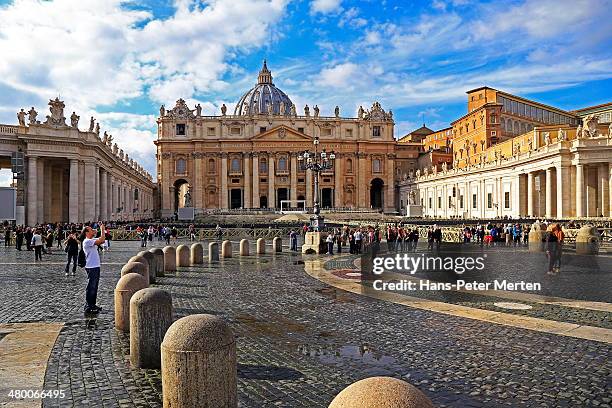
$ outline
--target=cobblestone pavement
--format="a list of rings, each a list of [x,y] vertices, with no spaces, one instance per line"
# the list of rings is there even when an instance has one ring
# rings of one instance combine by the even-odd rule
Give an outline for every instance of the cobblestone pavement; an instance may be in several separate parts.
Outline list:
[[[244,407],[325,407],[338,392],[356,380],[375,375],[387,375],[403,378],[420,388],[439,406],[466,407],[532,406],[543,407],[610,406],[611,365],[611,345],[482,322],[420,310],[336,290],[305,274],[301,256],[284,253],[244,259],[234,258],[216,264],[182,269],[174,275],[158,279],[157,286],[171,292],[177,318],[191,313],[212,313],[226,319],[237,334],[239,390],[240,405]],[[33,254],[0,248],[0,322],[61,321],[66,323],[52,351],[45,378],[45,389],[64,389],[66,399],[45,399],[44,406],[140,407],[161,405],[161,382],[158,370],[132,370],[128,360],[128,337],[113,330],[112,296],[122,264],[140,249],[138,243],[116,243],[112,252],[104,254],[99,299],[104,310],[94,322],[86,322],[82,315],[83,294],[86,281],[81,269],[73,279],[64,277],[61,262],[64,254],[46,257],[42,264],[34,265]]]

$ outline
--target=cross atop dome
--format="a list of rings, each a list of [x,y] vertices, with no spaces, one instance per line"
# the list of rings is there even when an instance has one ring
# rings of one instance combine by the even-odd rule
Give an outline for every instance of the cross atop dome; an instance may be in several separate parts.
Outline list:
[[[267,63],[265,59],[264,58],[263,65],[263,66],[259,73],[258,78],[258,84],[273,84],[271,71],[267,68]]]

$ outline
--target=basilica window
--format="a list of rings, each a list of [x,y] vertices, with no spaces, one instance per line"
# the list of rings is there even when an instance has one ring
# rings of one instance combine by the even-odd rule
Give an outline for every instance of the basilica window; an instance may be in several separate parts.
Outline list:
[[[175,166],[175,170],[177,174],[186,174],[186,160],[182,158],[180,158],[176,160]]]
[[[381,130],[380,126],[373,126],[373,128],[372,133],[373,137],[380,137],[381,135]]]
[[[491,123],[494,123],[492,124],[496,123],[497,119],[496,115],[495,114],[491,114],[490,119]]]
[[[302,127],[298,127],[298,132],[304,134],[304,128]]]
[[[330,128],[324,128],[322,129],[321,130],[321,136],[331,136],[332,132],[332,129]]]
[[[373,173],[380,173],[382,172],[381,167],[381,160],[379,159],[373,159],[372,164],[372,169]]]
[[[186,125],[184,124],[176,124],[176,135],[178,136],[182,136],[186,135]]]
[[[287,171],[287,158],[285,157],[281,157],[278,161],[278,167],[279,171]]]
[[[208,162],[208,172],[211,173],[215,173],[216,168],[215,159],[210,158]]]
[[[259,164],[259,169],[260,173],[264,173],[268,172],[268,168],[267,161],[265,158],[262,158]]]
[[[352,173],[353,171],[353,164],[352,159],[348,158],[346,162],[346,170],[348,173]]]
[[[208,127],[207,134],[210,136],[214,136],[216,132],[215,133],[215,128],[213,127]]]
[[[238,158],[232,158],[231,163],[231,171],[234,172],[240,172],[240,159]]]
[[[259,132],[259,133],[263,133],[266,132],[267,128],[265,127],[260,127]]]
[[[353,135],[353,129],[346,129],[345,133],[347,138],[351,138]]]

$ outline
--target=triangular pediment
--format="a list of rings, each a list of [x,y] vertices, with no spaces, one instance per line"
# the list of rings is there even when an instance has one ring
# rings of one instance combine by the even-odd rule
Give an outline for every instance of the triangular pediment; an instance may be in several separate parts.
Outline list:
[[[252,141],[313,141],[312,137],[304,134],[284,125],[280,125],[257,135],[251,138]]]

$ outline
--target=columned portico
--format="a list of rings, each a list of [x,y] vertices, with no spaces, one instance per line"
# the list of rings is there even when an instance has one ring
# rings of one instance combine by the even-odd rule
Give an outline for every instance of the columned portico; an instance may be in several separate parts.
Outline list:
[[[38,157],[34,156],[30,156],[28,159],[28,171],[27,194],[27,220],[26,220],[29,225],[34,225],[38,223],[37,203],[38,201],[37,194],[38,196],[37,174],[38,168]]]
[[[584,188],[585,190],[584,181],[584,169],[582,164],[578,164],[575,166],[576,190],[575,200],[576,204],[576,217],[585,217],[584,204],[585,206],[584,199]]]
[[[76,159],[70,159],[69,199],[69,222],[73,223],[77,223],[79,220],[79,205],[78,201],[79,195],[79,161]]]

